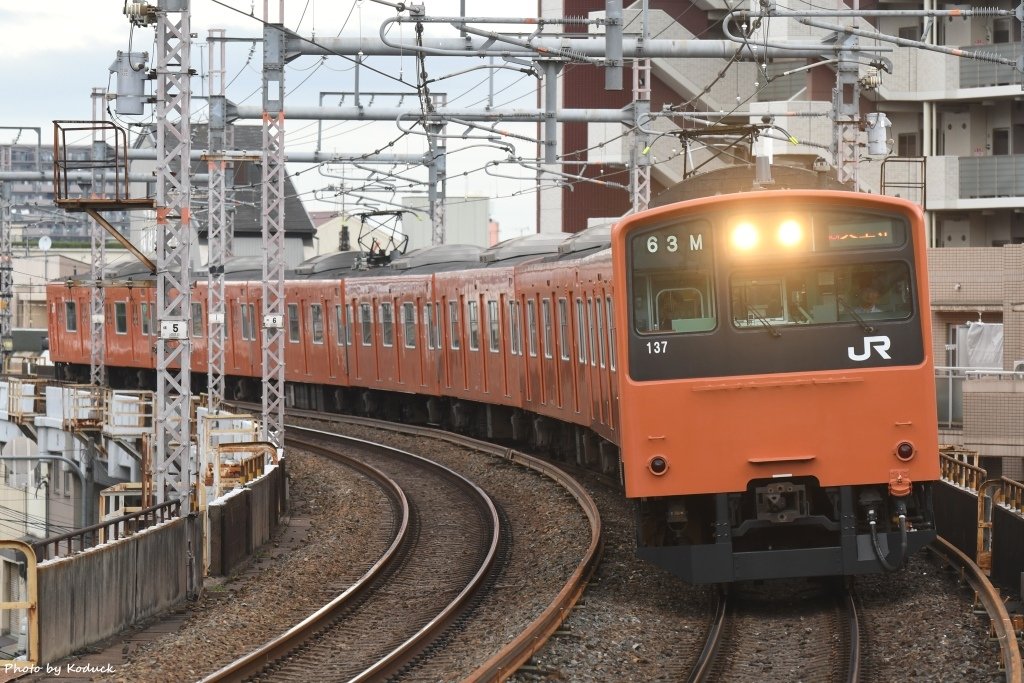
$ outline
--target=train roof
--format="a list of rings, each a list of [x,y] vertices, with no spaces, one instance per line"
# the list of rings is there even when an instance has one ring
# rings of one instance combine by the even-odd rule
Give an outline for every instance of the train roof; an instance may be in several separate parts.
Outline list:
[[[463,269],[479,263],[482,248],[475,245],[458,244],[454,245],[437,245],[414,250],[402,256],[392,259],[391,266],[394,270],[404,274],[411,273],[429,273]]]
[[[605,224],[591,227],[571,235],[562,242],[558,249],[559,259],[567,259],[580,258],[610,247],[612,224]]]
[[[535,233],[502,241],[487,249],[480,256],[480,261],[484,264],[489,265],[494,264],[509,265],[523,261],[530,258],[557,253],[559,246],[565,239],[565,233]]]

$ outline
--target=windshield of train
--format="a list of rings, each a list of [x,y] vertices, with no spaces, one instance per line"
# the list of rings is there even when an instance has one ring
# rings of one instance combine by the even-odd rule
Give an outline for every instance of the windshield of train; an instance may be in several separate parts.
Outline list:
[[[640,333],[709,331],[715,328],[717,319],[714,280],[712,232],[708,223],[702,220],[676,224],[640,234],[633,238],[632,253],[632,312],[634,329]]]
[[[732,325],[739,328],[826,324],[842,321],[899,320],[909,318],[912,312],[910,272],[905,262],[883,262],[878,263],[825,266],[783,267],[773,266],[738,270],[731,275],[730,285]]]
[[[635,233],[631,238],[631,312],[634,331],[642,335],[715,331],[719,318],[730,321],[733,328],[767,327],[773,330],[790,325],[814,325],[853,321],[865,326],[867,320],[906,320],[913,314],[911,273],[908,263],[901,259],[908,245],[906,220],[893,215],[831,209],[814,211],[807,210],[745,215],[715,215],[711,222],[705,219],[682,221]],[[717,248],[719,276],[727,274],[727,281],[718,280],[718,288],[729,288],[716,298],[715,251]]]

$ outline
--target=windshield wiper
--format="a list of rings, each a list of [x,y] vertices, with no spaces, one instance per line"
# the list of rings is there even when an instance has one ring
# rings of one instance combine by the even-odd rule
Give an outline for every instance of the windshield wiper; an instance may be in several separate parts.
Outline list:
[[[874,331],[874,327],[870,325],[851,307],[847,303],[842,297],[837,297],[838,302],[860,325],[866,333],[871,333]]]
[[[776,328],[751,305],[747,303],[747,309],[749,313],[753,314],[758,321],[767,329],[773,337],[781,337],[781,332]]]

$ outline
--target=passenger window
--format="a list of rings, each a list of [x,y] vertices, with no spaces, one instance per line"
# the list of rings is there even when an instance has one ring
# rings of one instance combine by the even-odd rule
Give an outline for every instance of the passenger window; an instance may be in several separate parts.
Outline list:
[[[606,297],[606,306],[607,324],[609,344],[609,366],[612,371],[616,370],[616,346],[614,321],[612,301],[612,297]]]
[[[583,302],[581,298],[576,298],[576,305],[577,339],[578,361],[581,365],[587,363],[586,340],[586,336],[584,324],[585,320],[583,308]]]
[[[345,345],[345,337],[346,333],[343,306],[339,305],[335,305],[336,331],[336,341],[337,345]]]
[[[312,342],[315,344],[323,344],[324,340],[324,327],[323,320],[322,305],[318,304],[312,304],[310,308],[312,333]]]
[[[468,301],[469,347],[473,351],[479,350],[479,334],[480,330],[479,319],[479,307],[477,301]]]
[[[560,359],[565,360],[570,360],[569,341],[569,321],[567,300],[564,298],[558,298],[558,305],[559,340],[560,354]]]
[[[458,301],[448,300],[450,338],[450,348],[457,351],[460,347],[460,336],[459,313]]]
[[[144,336],[150,336],[152,333],[152,328],[150,316],[150,307],[148,303],[144,302],[140,303],[141,315],[141,334]]]
[[[71,332],[77,332],[78,325],[77,316],[77,304],[73,301],[67,301],[64,303],[65,313],[65,321],[66,331]]]
[[[518,301],[508,301],[509,312],[510,342],[510,355],[522,355],[522,341],[520,315],[520,305]]]
[[[545,358],[549,359],[553,357],[553,326],[551,316],[551,310],[550,299],[544,298],[542,302],[543,334],[543,349]]]
[[[360,319],[362,335],[362,345],[371,347],[373,338],[372,327],[372,306],[368,303],[360,303]]]
[[[380,306],[382,331],[382,346],[389,347],[393,346],[394,325],[393,324],[393,305],[389,302],[383,302]]]
[[[487,303],[488,310],[489,342],[489,348],[491,352],[500,352],[500,333],[499,306],[497,300],[489,300]]]
[[[287,304],[289,336],[289,342],[296,343],[300,341],[300,326],[298,304]]]
[[[531,357],[537,357],[537,326],[535,301],[531,299],[527,301],[528,348],[528,352]]]
[[[128,323],[127,322],[127,302],[115,302],[115,334],[127,334]]]
[[[407,302],[402,304],[402,313],[404,328],[405,348],[416,348],[416,315],[414,303]]]

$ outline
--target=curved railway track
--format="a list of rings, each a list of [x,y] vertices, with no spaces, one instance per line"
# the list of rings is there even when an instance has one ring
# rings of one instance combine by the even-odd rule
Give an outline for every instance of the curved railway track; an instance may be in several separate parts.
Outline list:
[[[601,519],[596,505],[584,488],[573,478],[551,463],[508,448],[435,429],[400,425],[366,418],[332,415],[303,411],[290,411],[292,417],[300,416],[331,424],[348,423],[418,436],[425,436],[484,453],[532,470],[554,481],[570,495],[587,519],[590,527],[589,545],[565,584],[531,623],[475,669],[465,680],[478,681],[503,679],[526,662],[555,633],[583,592],[600,559],[602,548]],[[347,608],[337,603],[345,596],[339,598],[277,638],[220,670],[204,680],[243,680],[264,669],[267,662],[278,661],[310,638],[321,639],[322,624],[339,618],[329,616]],[[418,642],[410,644],[405,654],[398,654],[391,660],[374,665],[347,680],[365,680],[381,678],[402,670],[415,657],[408,652],[423,651],[435,637],[452,622],[440,617],[431,620]],[[287,679],[284,666],[275,669],[270,677],[274,680]],[[344,595],[366,593],[365,584],[363,588],[352,587]],[[372,584],[374,580],[367,571],[366,584]],[[289,434],[294,434],[298,428],[291,424]],[[384,557],[375,566],[388,563]],[[451,615],[457,619],[458,610],[452,610]]]
[[[347,461],[385,484],[396,504],[394,541],[384,556],[352,587],[282,635],[204,679],[210,681],[242,680],[262,674],[273,680],[308,680],[328,678],[358,681],[390,675],[409,662],[454,621],[469,599],[481,588],[494,565],[498,549],[500,522],[498,512],[488,496],[472,483],[447,468],[414,455],[367,442],[359,443],[359,449],[388,459],[388,476],[352,455],[342,455],[320,441],[337,441],[350,445],[356,440],[319,432],[317,442],[289,439],[290,444]],[[383,628],[384,623],[400,628]]]
[[[1020,683],[1024,677],[1020,647],[1015,629],[999,591],[989,580],[975,562],[940,536],[929,548],[935,554],[961,575],[974,591],[977,599],[983,606],[991,624],[992,631],[999,645],[1001,669],[1008,683]]]

